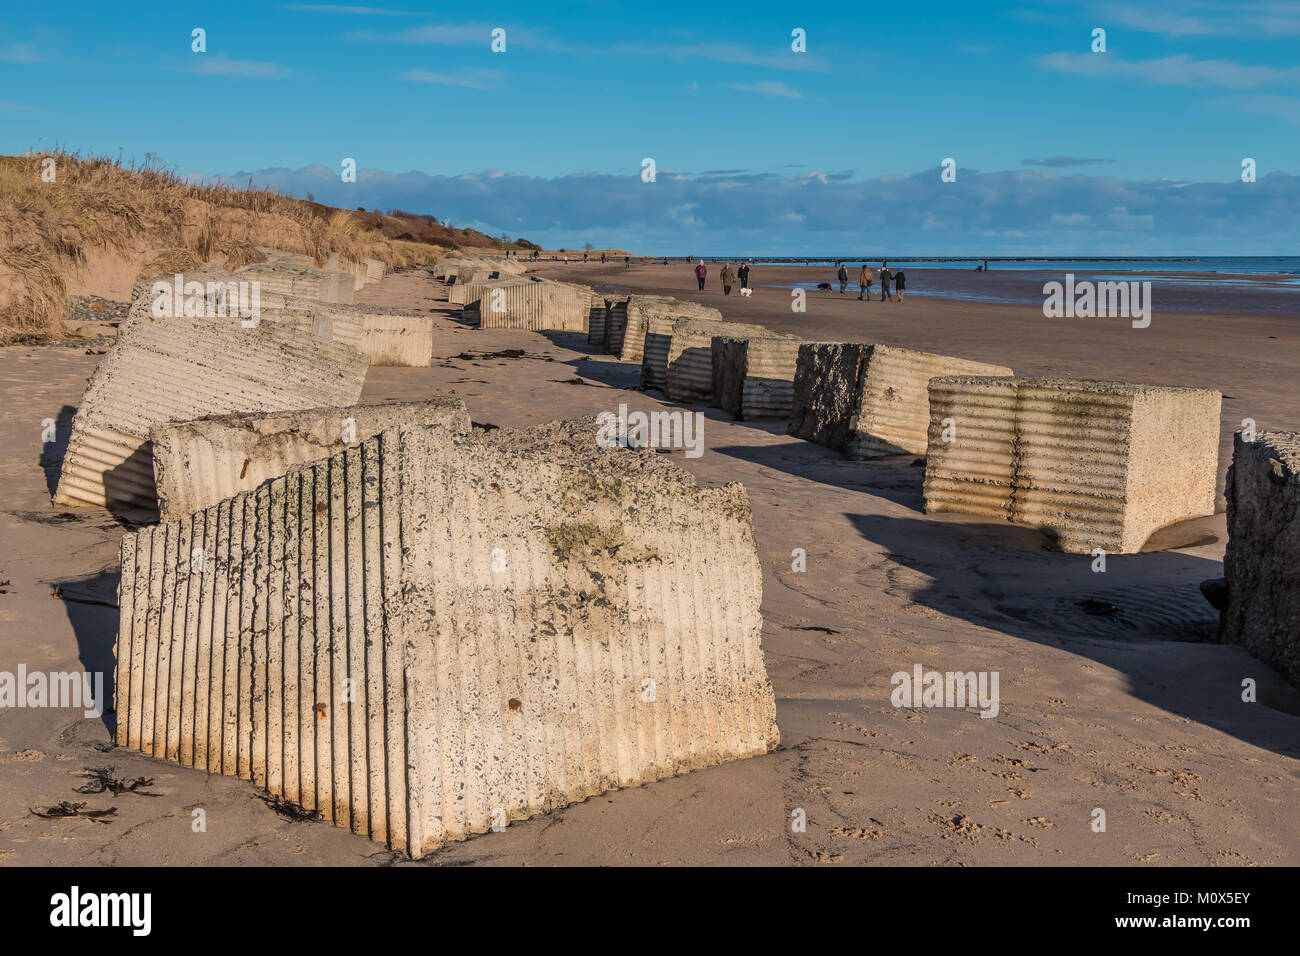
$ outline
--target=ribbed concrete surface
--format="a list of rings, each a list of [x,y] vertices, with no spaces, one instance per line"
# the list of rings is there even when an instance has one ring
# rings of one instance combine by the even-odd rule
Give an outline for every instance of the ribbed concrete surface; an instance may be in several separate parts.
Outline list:
[[[308,334],[358,349],[362,348],[364,330],[362,314],[350,309],[327,303],[294,297],[286,298],[284,307],[262,307],[260,314],[263,321],[275,322]]]
[[[758,337],[714,336],[711,344],[714,390],[713,404],[741,420],[764,418],[788,419],[792,406],[795,373],[801,340],[794,336],[774,333]]]
[[[187,518],[130,533],[123,538],[117,685],[118,744],[171,762],[247,779],[414,858],[454,840],[608,791],[771,750],[780,740],[760,643],[761,582],[747,497],[737,484],[708,490],[653,453],[594,449],[595,422],[483,438],[459,437],[439,428],[398,428]],[[211,557],[198,574],[189,558],[197,545]]]
[[[644,329],[641,381],[642,387],[666,389],[668,364],[673,334],[673,325],[680,320],[670,315],[650,314],[641,321]]]
[[[533,282],[499,283],[486,288],[475,303],[467,305],[468,310],[477,314],[480,329],[520,329],[537,331],[548,330],[586,332],[590,305],[591,290],[583,286],[545,280]]]
[[[1220,617],[1220,640],[1243,645],[1252,654],[1272,666],[1295,686],[1300,688],[1300,432],[1259,432],[1253,441],[1246,441],[1240,432],[1234,436],[1234,457],[1227,477],[1226,492],[1228,540],[1223,565],[1228,587],[1228,605]]]
[[[54,502],[63,505],[127,506],[151,510],[157,506],[148,434],[156,424],[240,411],[293,409],[328,404],[353,405],[360,396],[368,361],[360,351],[269,322],[247,329],[229,319],[134,319],[123,324],[116,342],[97,367],[77,411]]]
[[[526,268],[522,262],[512,258],[500,257],[459,255],[450,257],[445,257],[434,264],[432,271],[435,278],[446,280],[455,278],[463,268],[480,269],[505,275],[515,275],[522,274]]]
[[[652,295],[631,295],[628,302],[625,321],[611,328],[610,352],[619,357],[621,361],[639,364],[643,364],[645,339],[651,319],[670,319],[693,318],[721,320],[721,314],[717,309],[668,296]],[[662,327],[662,323],[657,323],[657,327]]]
[[[598,347],[603,350],[607,348],[607,336],[606,319],[610,310],[618,307],[620,303],[625,307],[628,297],[611,296],[592,290],[588,322],[588,332],[587,341],[589,345]]]
[[[908,349],[864,343],[806,343],[799,348],[788,433],[844,452],[847,458],[861,459],[894,454],[925,454],[927,445],[927,431],[930,419],[928,381],[938,375],[1012,376],[1010,368]]]
[[[291,297],[312,299],[324,302],[350,304],[354,302],[354,276],[351,272],[304,269],[267,263],[248,265],[235,271],[240,280],[258,281],[263,292]]]
[[[514,285],[531,284],[531,280],[518,277],[505,277],[453,284],[448,291],[449,303],[459,305],[467,309],[476,308],[481,297],[492,289],[497,288],[503,288]]]
[[[1094,381],[958,376],[934,378],[930,384],[930,419],[925,488],[926,512],[954,511],[984,515],[1050,530],[1064,552],[1087,553],[1098,547],[1110,553],[1136,553],[1153,532],[1181,520],[1214,513],[1220,394],[1211,390]],[[943,442],[943,419],[951,419],[953,442]]]
[[[669,400],[685,402],[712,401],[714,396],[712,341],[715,336],[748,337],[761,337],[774,334],[759,325],[695,318],[678,319],[672,326],[667,356],[665,388]]]
[[[428,367],[432,361],[434,317],[415,314],[389,314],[367,310],[363,315],[364,335],[360,348],[370,359],[370,365],[387,366]]]
[[[154,426],[150,437],[161,521],[177,520],[287,473],[292,466],[318,461],[398,425],[441,425],[461,435],[470,432],[470,420],[462,399],[449,397],[418,403],[397,403],[320,408],[292,411],[215,416]]]

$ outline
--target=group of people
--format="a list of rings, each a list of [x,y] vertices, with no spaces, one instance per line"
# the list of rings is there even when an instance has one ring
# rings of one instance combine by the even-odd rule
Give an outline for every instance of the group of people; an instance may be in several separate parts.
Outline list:
[[[902,301],[905,292],[906,276],[902,270],[891,273],[887,263],[883,261],[879,275],[881,283],[880,300]],[[864,263],[861,268],[858,281],[860,288],[859,300],[869,300],[874,277],[872,270]],[[847,268],[841,263],[837,275],[840,286],[840,295],[844,294],[848,285],[849,275]],[[891,292],[891,281],[896,293]]]
[[[730,262],[724,264],[719,274],[724,295],[730,295],[733,286],[739,278],[740,289],[749,289],[750,266],[748,262],[742,263],[737,270],[733,270]],[[694,270],[698,281],[699,290],[704,290],[707,274],[707,268],[701,259],[699,260]]]

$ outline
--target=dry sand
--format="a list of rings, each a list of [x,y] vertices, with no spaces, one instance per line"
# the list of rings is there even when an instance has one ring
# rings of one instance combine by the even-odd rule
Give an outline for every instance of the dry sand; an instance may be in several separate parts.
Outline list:
[[[772,754],[601,797],[434,853],[426,864],[1300,864],[1300,695],[1239,648],[1209,644],[1216,616],[1196,586],[1221,572],[1223,515],[1173,528],[1161,538],[1172,550],[1109,558],[1106,574],[1091,573],[1092,558],[1055,553],[1034,530],[921,511],[922,470],[910,456],[858,463],[785,435],[781,422],[736,423],[702,404],[707,420],[703,458],[674,457],[706,483],[740,480],[749,488],[764,579],[764,648],[776,695],[783,745]],[[1149,329],[1135,330],[1122,320],[1047,320],[1033,307],[988,306],[914,298],[897,305],[810,292],[807,314],[792,314],[788,292],[761,285],[825,276],[825,270],[756,268],[753,298],[722,297],[711,265],[710,288],[699,295],[687,264],[624,266],[543,265],[544,274],[629,290],[667,292],[721,307],[725,316],[813,338],[876,341],[1011,365],[1017,372],[1208,386],[1225,392],[1220,476],[1226,468],[1231,430],[1246,416],[1265,429],[1300,425],[1300,326],[1284,317],[1156,315]],[[266,807],[250,783],[178,768],[108,746],[106,724],[71,710],[0,711],[0,864],[347,864],[396,862],[384,848],[325,824],[288,822]],[[43,347],[0,350],[0,472],[7,492],[0,533],[0,670],[111,670],[119,525],[103,511],[56,515],[48,503],[58,464],[42,468],[41,420],[59,418],[60,456],[70,415],[98,358],[79,348]],[[465,399],[474,422],[516,426],[607,410],[668,408],[658,394],[636,391],[640,370],[589,350],[581,333],[479,332],[442,310],[430,369],[371,368],[362,401],[410,401],[453,392]],[[919,663],[928,670],[1000,672],[1000,712],[994,720],[956,709],[897,709],[890,705],[890,675]],[[358,294],[365,301],[436,309],[441,288],[416,272],[397,275]],[[76,795],[83,767],[109,767],[120,777],[151,776],[155,795]],[[111,822],[39,819],[27,811],[64,800],[118,809]],[[1258,680],[1260,703],[1240,701],[1244,677]],[[1094,807],[1107,811],[1106,832],[1090,829]],[[791,812],[806,811],[807,832],[791,832]],[[206,810],[207,832],[192,832],[193,809]],[[807,571],[790,569],[795,548],[807,550]],[[523,348],[522,358],[482,354]],[[50,598],[62,580],[65,600]]]

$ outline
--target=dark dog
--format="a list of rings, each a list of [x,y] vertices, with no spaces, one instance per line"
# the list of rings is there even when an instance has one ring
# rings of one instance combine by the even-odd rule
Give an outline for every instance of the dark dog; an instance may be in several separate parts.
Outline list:
[[[832,285],[826,282],[822,282],[818,284],[817,289],[820,291],[832,291]]]

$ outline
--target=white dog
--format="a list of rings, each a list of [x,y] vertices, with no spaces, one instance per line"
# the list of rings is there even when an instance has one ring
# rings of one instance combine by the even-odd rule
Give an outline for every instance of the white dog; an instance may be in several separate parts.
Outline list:
[[[739,291],[739,295],[746,297],[751,296],[753,290],[749,288],[741,288]]]

